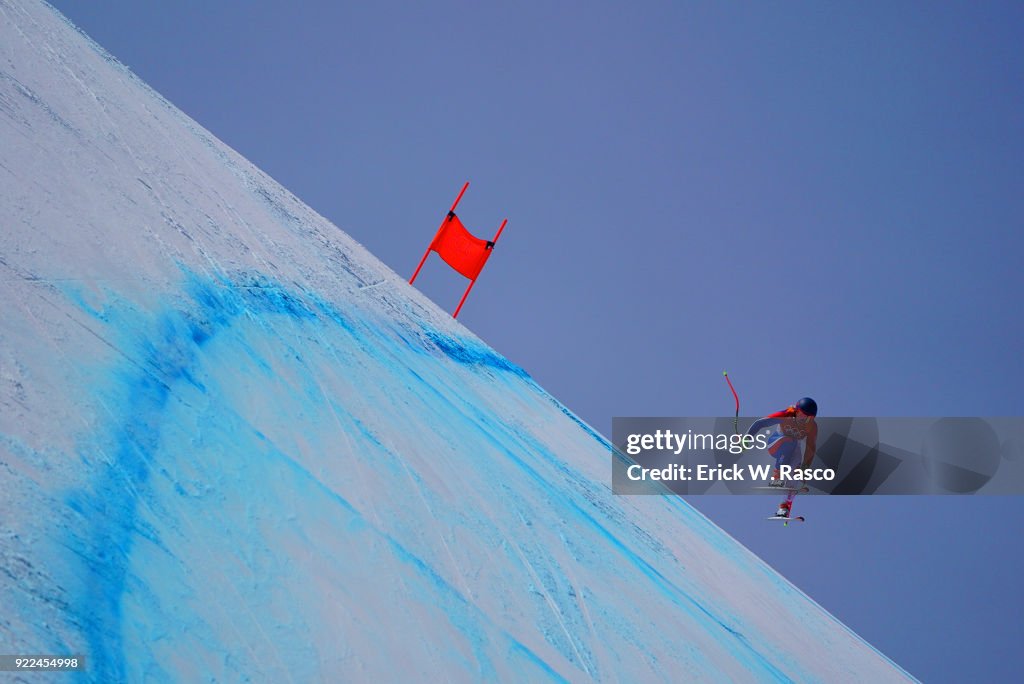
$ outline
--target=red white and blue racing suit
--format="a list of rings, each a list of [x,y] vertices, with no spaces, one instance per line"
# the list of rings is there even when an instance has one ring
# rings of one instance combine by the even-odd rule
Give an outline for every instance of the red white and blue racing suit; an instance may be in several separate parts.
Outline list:
[[[747,434],[752,436],[769,427],[776,426],[768,438],[767,447],[770,454],[775,457],[776,468],[783,464],[795,467],[808,467],[813,460],[816,449],[817,425],[813,417],[799,415],[794,407],[790,407],[783,411],[777,412],[756,421],[751,426]],[[806,441],[806,450],[801,454],[800,441]]]
[[[747,434],[752,436],[764,429],[774,426],[774,430],[768,437],[767,448],[770,454],[775,457],[775,470],[773,480],[777,478],[780,465],[800,466],[807,467],[813,460],[816,449],[817,427],[814,417],[801,415],[795,407],[791,406],[783,411],[777,412],[756,421],[751,426]],[[781,505],[778,514],[788,518],[796,490],[791,490]],[[806,451],[801,455],[800,441],[806,441]]]

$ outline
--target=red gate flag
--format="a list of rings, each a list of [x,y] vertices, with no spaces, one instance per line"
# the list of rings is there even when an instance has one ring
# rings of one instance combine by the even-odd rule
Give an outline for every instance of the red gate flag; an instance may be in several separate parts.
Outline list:
[[[470,234],[458,217],[454,213],[450,213],[443,223],[438,233],[430,246],[446,263],[462,275],[471,280],[476,279],[490,255],[493,242],[477,238]]]
[[[471,281],[452,317],[457,317],[460,310],[475,282],[491,254],[494,246],[507,223],[504,219],[493,240],[484,240],[471,235],[454,211],[470,183],[466,182],[421,260],[409,282],[414,282],[431,251],[435,252],[452,268]]]

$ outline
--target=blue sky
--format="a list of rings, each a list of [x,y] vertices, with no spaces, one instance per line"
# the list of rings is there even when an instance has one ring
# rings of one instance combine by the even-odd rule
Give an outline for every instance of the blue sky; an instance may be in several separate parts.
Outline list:
[[[1023,415],[1024,321],[1019,312],[1024,174],[1023,6],[1013,3],[607,3],[307,3],[109,1],[53,4],[154,88],[404,275],[410,274],[463,181],[472,181],[458,213],[476,235],[490,236],[505,216],[510,224],[459,319],[606,435],[614,415],[730,415],[733,403],[720,371],[730,370],[748,416],[778,410],[804,394],[816,397],[823,415]],[[894,660],[925,681],[1005,678],[1024,639],[1021,498],[899,497],[802,501],[809,522],[796,530],[765,526],[763,501],[705,496],[690,501]],[[453,310],[465,283],[433,257],[416,283],[438,303]]]

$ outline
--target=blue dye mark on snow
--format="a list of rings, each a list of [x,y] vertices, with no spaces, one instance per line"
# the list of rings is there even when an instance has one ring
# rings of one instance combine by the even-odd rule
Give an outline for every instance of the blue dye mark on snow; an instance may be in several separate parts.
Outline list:
[[[396,339],[340,311],[338,307],[312,294],[289,289],[260,274],[243,274],[233,278],[200,276],[183,268],[184,280],[181,292],[156,311],[140,311],[116,293],[107,292],[102,307],[90,304],[84,293],[68,285],[63,293],[98,324],[104,338],[123,354],[122,361],[108,371],[108,387],[92,388],[107,409],[111,421],[81,446],[83,462],[99,461],[89,485],[66,494],[66,504],[80,515],[84,526],[65,542],[84,568],[78,595],[71,598],[69,609],[89,645],[90,679],[97,681],[123,681],[129,677],[124,598],[133,579],[132,554],[141,538],[162,546],[157,532],[142,521],[140,507],[152,504],[150,481],[155,471],[165,473],[168,465],[157,460],[176,457],[161,451],[165,417],[172,401],[181,401],[179,388],[187,386],[200,396],[209,392],[198,376],[205,349],[242,319],[260,321],[280,319],[314,326],[321,338],[347,339],[380,359],[380,342]],[[479,675],[491,679],[497,674],[486,653],[486,634],[479,626],[483,617],[421,561],[396,545],[393,549],[449,597],[444,608],[450,619],[471,641]],[[466,366],[492,369],[529,379],[524,371],[481,344],[429,331],[425,337],[446,357]],[[355,516],[350,529],[363,529],[367,524],[346,500],[332,497],[337,505]],[[265,372],[271,369],[243,340],[234,340]],[[383,448],[378,439],[361,422],[353,421],[362,438]],[[172,487],[181,496],[188,495],[179,482]],[[264,434],[257,432],[251,437],[267,442]]]
[[[97,470],[90,487],[68,493],[66,504],[86,521],[86,534],[68,539],[68,546],[83,560],[87,568],[82,595],[72,606],[90,649],[90,677],[97,681],[122,681],[126,679],[122,605],[135,538],[140,536],[159,543],[155,532],[142,526],[138,514],[160,449],[162,420],[175,385],[185,382],[203,394],[205,387],[195,377],[194,368],[202,348],[244,313],[285,316],[300,320],[312,320],[316,316],[300,299],[263,278],[252,277],[237,283],[213,282],[188,274],[184,289],[192,301],[188,309],[169,307],[150,318],[113,295],[103,310],[89,305],[79,291],[67,290],[68,297],[93,318],[111,326],[115,345],[135,362],[111,370],[112,387],[106,389],[103,400],[113,419],[103,443],[84,447],[101,451],[107,461]]]
[[[558,682],[569,682],[552,668],[543,660],[524,645],[515,640],[509,651],[509,656],[517,656],[521,659],[525,660],[527,664],[534,666],[539,669],[541,674],[553,681]]]
[[[613,451],[613,446],[605,437],[598,433],[576,416],[567,408],[548,394],[551,399],[558,407],[560,411],[576,424],[585,432],[602,446],[610,451]]]
[[[512,363],[488,347],[467,339],[457,339],[435,332],[431,331],[426,333],[427,338],[442,352],[449,358],[462,365],[496,369],[501,371],[505,371],[522,378],[529,379],[529,375],[521,368]]]

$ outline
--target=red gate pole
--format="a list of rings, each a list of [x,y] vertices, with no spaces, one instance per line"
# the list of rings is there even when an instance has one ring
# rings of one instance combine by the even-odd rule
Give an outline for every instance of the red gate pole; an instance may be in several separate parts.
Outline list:
[[[454,215],[454,211],[468,187],[469,182],[465,182],[455,201],[429,245],[409,282],[412,285],[426,260],[433,245],[447,221]]]
[[[457,319],[457,317],[468,295],[472,288],[475,284],[476,280],[471,281],[457,307],[452,317]]]

